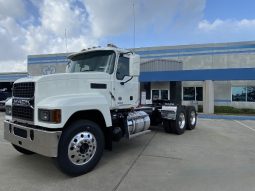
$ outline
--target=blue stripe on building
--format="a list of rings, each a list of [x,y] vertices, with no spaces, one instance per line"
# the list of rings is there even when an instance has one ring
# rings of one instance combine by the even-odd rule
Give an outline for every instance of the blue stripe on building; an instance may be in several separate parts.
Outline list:
[[[46,60],[44,61],[40,61],[32,62],[28,62],[28,65],[41,64],[67,64],[68,61],[66,60]]]
[[[25,75],[0,75],[0,81],[9,82],[13,82],[17,80],[18,79],[23,78],[29,76],[27,75],[23,74]]]
[[[140,81],[143,82],[167,81],[196,81],[213,80],[217,81],[234,80],[255,80],[255,68],[233,68],[229,69],[213,69],[191,70],[170,71],[148,72],[141,72],[140,77]]]
[[[70,55],[68,54],[66,55],[60,55],[52,56],[44,57],[46,56],[40,57],[28,57],[28,61],[35,61],[50,60],[66,60],[68,55]]]
[[[177,54],[161,55],[155,55],[149,56],[145,55],[144,57],[142,54],[141,58],[159,58],[174,57],[178,57],[193,56],[197,56],[210,55],[214,55],[231,54],[237,54],[254,53],[255,51],[255,50],[247,50],[243,51],[236,51],[220,52],[209,52],[201,53],[185,54]]]
[[[231,120],[255,120],[255,116],[247,116],[241,115],[243,116],[238,115],[240,116],[236,115],[219,115],[209,114],[205,114],[199,113],[198,116],[198,118],[209,119],[216,119]]]
[[[2,75],[4,76],[0,75],[0,79],[4,79],[15,78],[19,78],[26,77],[29,75],[16,75],[18,76],[14,75]]]
[[[227,50],[225,51],[229,50],[244,49],[248,49],[255,48],[255,44],[250,44],[252,45],[243,45],[235,46],[217,47],[208,47],[190,48],[181,48],[171,49],[153,50],[149,50],[143,51],[135,50],[136,53],[140,55],[157,54],[175,53],[193,52],[206,51],[210,51],[212,53],[214,52],[212,51]]]

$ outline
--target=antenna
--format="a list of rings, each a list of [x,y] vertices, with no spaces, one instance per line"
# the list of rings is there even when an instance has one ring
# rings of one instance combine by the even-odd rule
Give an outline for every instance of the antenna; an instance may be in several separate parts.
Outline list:
[[[65,40],[66,50],[66,54],[68,52],[67,45],[67,38],[66,27],[65,29]]]
[[[136,33],[136,26],[135,13],[135,5],[134,0],[133,1],[133,46],[135,49],[135,45],[136,37],[135,39],[136,35],[135,37]]]

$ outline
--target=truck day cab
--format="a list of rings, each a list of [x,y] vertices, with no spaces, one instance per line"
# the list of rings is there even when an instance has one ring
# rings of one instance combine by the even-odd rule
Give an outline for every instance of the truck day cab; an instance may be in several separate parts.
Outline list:
[[[68,57],[70,61],[66,68],[67,73],[56,74],[43,76],[22,78],[16,81],[13,86],[13,93],[12,97],[6,104],[6,114],[4,124],[4,138],[11,143],[16,150],[24,154],[30,154],[37,153],[46,156],[55,158],[60,169],[65,173],[72,176],[77,176],[88,172],[94,168],[102,156],[104,148],[112,150],[112,141],[118,141],[124,137],[130,139],[139,135],[150,132],[149,128],[151,124],[155,125],[163,123],[164,130],[168,133],[183,134],[186,128],[190,130],[195,128],[197,119],[197,114],[194,107],[190,106],[181,106],[162,102],[161,104],[140,106],[140,85],[139,81],[140,67],[140,56],[129,50],[124,50],[111,45],[105,48],[95,48],[86,50],[73,54]]]

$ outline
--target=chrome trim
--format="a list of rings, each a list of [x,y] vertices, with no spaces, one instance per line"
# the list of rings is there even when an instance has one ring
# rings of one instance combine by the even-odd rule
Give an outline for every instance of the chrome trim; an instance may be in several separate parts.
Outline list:
[[[15,106],[29,107],[33,109],[34,109],[34,105],[31,104],[30,101],[34,101],[34,97],[30,98],[17,97],[13,97],[12,101],[12,105]]]
[[[91,132],[85,131],[83,132],[81,132],[75,135],[70,142],[68,148],[68,157],[71,162],[76,165],[83,165],[89,162],[94,156],[96,152],[97,148],[97,142],[95,137]]]
[[[130,135],[129,139],[135,138],[135,137],[146,134],[151,132],[151,130],[147,130],[134,134]]]
[[[186,123],[185,114],[184,113],[180,113],[179,116],[179,120],[178,121],[180,129],[184,129]]]
[[[13,116],[14,115],[11,115],[12,117],[12,121],[16,122],[15,121],[26,124],[33,125],[35,124],[34,121],[31,121],[18,118],[14,117]]]
[[[14,144],[23,148],[48,157],[57,157],[58,151],[58,144],[62,131],[48,131],[31,128],[21,125],[16,124],[6,120],[4,122],[4,139],[5,139],[13,144]],[[17,135],[15,135],[13,131],[14,127],[22,129],[26,131],[27,131],[27,138],[24,138]],[[30,131],[33,131],[33,139],[31,139],[30,135]],[[11,131],[9,130],[11,127]]]
[[[195,125],[196,121],[196,115],[195,111],[191,111],[190,116],[190,123],[191,125]]]
[[[162,109],[158,110],[161,112],[161,116],[163,119],[176,120],[177,108],[177,106],[162,106]]]

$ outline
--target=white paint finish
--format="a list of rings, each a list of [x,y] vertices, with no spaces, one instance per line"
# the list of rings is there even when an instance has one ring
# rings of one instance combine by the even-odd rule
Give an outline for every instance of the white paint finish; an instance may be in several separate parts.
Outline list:
[[[113,80],[113,93],[115,97],[115,101],[113,101],[113,104],[111,108],[112,109],[116,108],[117,109],[127,108],[134,107],[138,106],[140,101],[140,94],[139,96],[140,90],[139,92],[140,89],[138,81],[138,77],[133,77],[132,80],[129,81],[128,80],[132,78],[129,76],[125,76],[123,80],[116,80],[118,79]],[[123,85],[121,85],[121,82],[125,82],[128,81],[128,82]],[[132,101],[131,98],[131,97],[133,97]]]
[[[35,124],[41,126],[51,128],[59,128],[63,127],[69,118],[75,113],[79,111],[90,110],[96,110],[102,113],[103,116],[105,120],[106,126],[108,127],[112,125],[111,121],[111,117],[108,103],[104,96],[104,95],[95,92],[93,93],[85,93],[83,94],[55,96],[46,98],[36,104],[35,115],[36,116],[38,115],[38,109],[61,109],[61,123],[59,124],[46,123],[38,121],[37,117],[35,117]]]
[[[129,71],[131,76],[139,76],[140,74],[140,67],[137,66],[140,66],[140,61],[141,63],[140,56],[136,55],[131,55],[129,56],[130,62],[130,66]]]
[[[120,80],[116,80],[116,73],[119,54],[128,52],[126,50],[110,47],[105,48],[98,48],[91,50],[79,52],[72,55],[71,56],[82,54],[93,51],[98,50],[102,51],[107,50],[114,50],[117,56],[115,61],[114,72],[110,74],[103,72],[88,72],[66,73],[24,78],[17,81],[15,83],[26,82],[35,82],[35,104],[34,125],[51,128],[59,128],[63,127],[68,119],[75,113],[79,111],[92,110],[97,110],[102,113],[107,127],[112,125],[110,110],[115,109],[125,109],[138,106],[139,104],[139,70],[140,58],[138,55],[134,55],[129,52],[130,62],[132,73],[136,76],[127,76]],[[61,109],[61,123],[59,124],[44,123],[38,121],[38,109]],[[92,88],[90,84],[104,85],[107,87]],[[121,82],[127,82],[122,85]]]

